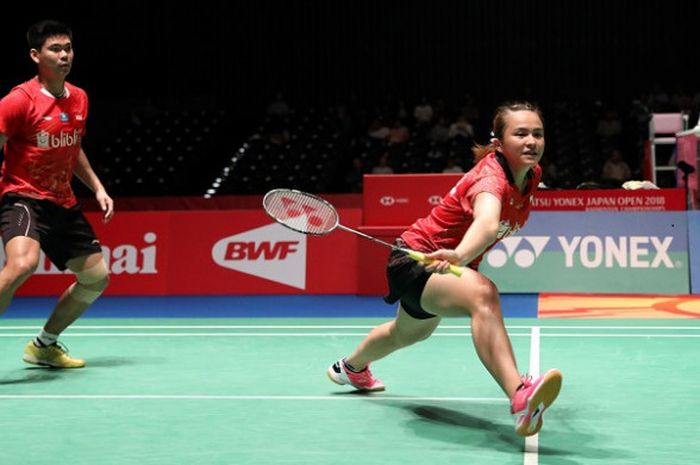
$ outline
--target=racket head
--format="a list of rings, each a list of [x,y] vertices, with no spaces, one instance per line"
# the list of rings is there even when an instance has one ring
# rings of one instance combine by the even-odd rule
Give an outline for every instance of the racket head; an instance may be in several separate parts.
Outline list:
[[[335,208],[327,201],[317,196],[297,190],[280,188],[272,190],[266,193],[263,199],[263,207],[267,214],[277,222],[290,229],[304,234],[322,236],[331,232],[339,225],[339,217]]]

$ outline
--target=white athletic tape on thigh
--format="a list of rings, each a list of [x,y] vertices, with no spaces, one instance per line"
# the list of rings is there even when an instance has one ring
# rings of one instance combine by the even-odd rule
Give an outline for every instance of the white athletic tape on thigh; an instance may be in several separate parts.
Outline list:
[[[91,267],[75,273],[77,281],[82,284],[92,284],[106,279],[109,273],[104,260],[100,260],[100,261]]]

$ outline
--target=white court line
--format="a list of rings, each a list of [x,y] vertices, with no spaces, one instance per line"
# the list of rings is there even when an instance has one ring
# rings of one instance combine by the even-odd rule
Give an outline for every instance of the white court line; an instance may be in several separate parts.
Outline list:
[[[305,333],[301,332],[289,333],[246,333],[242,332],[224,333],[210,332],[212,333],[163,333],[75,333],[68,331],[61,335],[61,337],[349,337],[365,337],[368,333],[351,333],[347,332],[335,333]],[[37,333],[28,333],[24,334],[18,333],[13,333],[9,334],[0,334],[0,337],[34,337]],[[470,333],[457,334],[459,333],[452,333],[448,334],[433,334],[433,336],[445,336],[449,337],[456,336],[470,336]],[[525,334],[516,336],[528,336]]]
[[[641,334],[643,333],[635,334],[609,333],[592,333],[588,334],[582,333],[543,333],[540,337],[596,337],[607,338],[611,337],[616,338],[700,338],[700,334]]]
[[[503,403],[509,401],[501,397],[494,398],[488,397],[426,397],[366,395],[306,396],[280,395],[170,395],[128,394],[124,395],[114,394],[75,395],[27,394],[0,394],[0,399],[27,400],[214,400],[219,401],[224,400],[239,401],[260,400],[283,401],[394,401],[439,402],[493,403]]]
[[[377,325],[81,325],[77,324],[71,327],[75,329],[372,329]],[[579,329],[608,330],[612,329],[629,330],[681,330],[700,331],[700,325],[696,326],[641,326],[637,325],[629,326],[592,326],[536,325],[543,329],[566,329],[575,330]],[[0,331],[24,329],[29,329],[33,330],[40,327],[40,324],[34,326],[22,325],[13,326],[9,325],[0,325]],[[442,325],[439,329],[469,329],[471,325]],[[533,325],[507,325],[506,329],[531,329]]]
[[[540,328],[535,326],[531,330],[530,353],[529,374],[535,378],[539,376],[540,366]],[[523,461],[524,465],[538,465],[538,441],[539,433],[525,438],[524,454]]]
[[[372,329],[377,325],[75,325],[71,328],[78,329]],[[40,325],[35,326],[1,326],[0,330],[11,329],[37,329]],[[463,329],[469,328],[469,326],[462,325],[451,327]]]
[[[230,332],[190,333],[168,333],[162,332],[156,333],[79,333],[68,331],[61,335],[64,337],[181,337],[365,337],[367,333],[352,333],[348,332],[330,333],[305,333],[301,332],[289,333],[276,332],[264,333]],[[544,333],[540,337],[601,338],[643,338],[648,339],[679,338],[683,339],[687,338],[696,339],[700,338],[700,334],[631,334],[609,333],[588,334],[582,333]],[[471,337],[471,333],[435,333],[430,337]],[[23,337],[35,337],[36,333],[6,333],[0,334],[0,338]],[[526,333],[510,333],[508,337],[531,337]]]
[[[640,330],[700,330],[700,325],[696,326],[653,326],[633,325],[627,326],[623,325],[613,326],[596,326],[592,325],[588,326],[562,325],[539,325],[537,326],[543,329],[592,329],[596,330],[605,329]],[[531,326],[506,326],[510,329],[522,329],[531,328]]]

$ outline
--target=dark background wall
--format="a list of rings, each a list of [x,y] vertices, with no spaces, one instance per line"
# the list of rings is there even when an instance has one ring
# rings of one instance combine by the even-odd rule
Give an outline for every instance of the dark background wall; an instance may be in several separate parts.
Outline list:
[[[606,1],[419,1],[397,0],[373,1],[269,1],[241,2],[201,0],[182,8],[170,1],[68,2],[27,2],[14,6],[19,12],[5,17],[0,32],[3,54],[0,90],[4,94],[12,85],[32,75],[34,68],[28,58],[24,32],[30,23],[49,16],[69,22],[74,28],[77,57],[71,80],[88,89],[94,101],[142,101],[149,98],[174,100],[206,95],[245,111],[262,108],[277,90],[283,90],[290,99],[300,102],[321,103],[346,99],[351,93],[371,99],[390,93],[412,99],[422,95],[448,97],[470,92],[487,102],[527,95],[541,100],[567,98],[630,98],[659,86],[670,92],[678,88],[697,91],[700,1],[645,2],[626,0]]]

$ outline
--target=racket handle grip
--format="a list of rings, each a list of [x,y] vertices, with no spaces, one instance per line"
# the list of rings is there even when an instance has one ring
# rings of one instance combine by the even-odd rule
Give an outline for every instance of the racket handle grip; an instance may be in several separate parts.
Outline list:
[[[424,253],[416,251],[410,250],[406,250],[406,253],[413,259],[424,264],[428,264],[432,262],[432,260],[426,258]],[[449,272],[457,277],[461,276],[463,272],[462,268],[456,265],[449,265]]]

